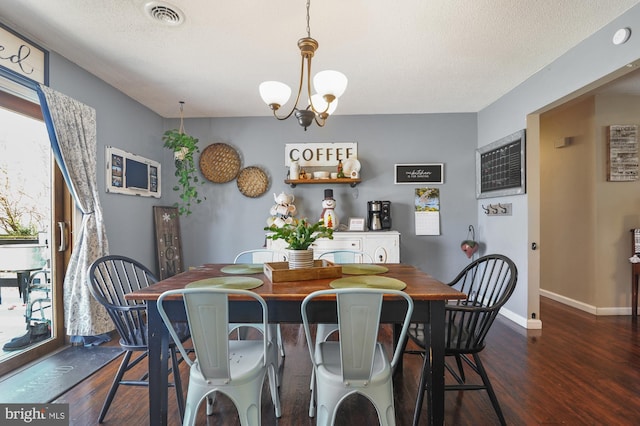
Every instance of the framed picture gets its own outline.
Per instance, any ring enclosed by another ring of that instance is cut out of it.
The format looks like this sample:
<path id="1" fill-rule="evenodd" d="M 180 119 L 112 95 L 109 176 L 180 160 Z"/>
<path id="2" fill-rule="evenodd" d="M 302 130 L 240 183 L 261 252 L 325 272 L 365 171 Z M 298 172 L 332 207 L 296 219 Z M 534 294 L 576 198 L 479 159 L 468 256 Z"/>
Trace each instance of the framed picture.
<path id="1" fill-rule="evenodd" d="M 637 125 L 610 125 L 608 128 L 607 143 L 608 141 L 608 159 L 607 163 L 608 175 L 607 180 L 613 182 L 634 181 L 638 179 L 639 159 L 638 154 L 637 131 Z"/>
<path id="2" fill-rule="evenodd" d="M 349 231 L 364 231 L 365 229 L 365 219 L 363 218 L 358 218 L 352 217 L 354 218 L 349 218 Z"/>
<path id="3" fill-rule="evenodd" d="M 443 163 L 432 163 L 430 164 L 395 164 L 395 184 L 415 184 L 428 183 L 443 184 Z"/>
<path id="4" fill-rule="evenodd" d="M 161 167 L 160 163 L 107 145 L 105 150 L 106 166 L 106 192 L 120 194 L 141 196 L 159 198 L 161 197 L 161 187 L 160 183 L 161 171 Z"/>
<path id="5" fill-rule="evenodd" d="M 525 185 L 525 130 L 523 129 L 478 149 L 476 153 L 476 198 L 482 198 L 523 194 L 526 192 Z"/>

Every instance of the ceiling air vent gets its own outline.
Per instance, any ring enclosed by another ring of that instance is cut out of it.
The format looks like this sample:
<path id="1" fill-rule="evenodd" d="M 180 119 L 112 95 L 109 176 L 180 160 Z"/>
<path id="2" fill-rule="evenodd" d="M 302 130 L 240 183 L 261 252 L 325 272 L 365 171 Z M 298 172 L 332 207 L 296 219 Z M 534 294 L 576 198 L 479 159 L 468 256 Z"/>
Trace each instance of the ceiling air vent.
<path id="1" fill-rule="evenodd" d="M 153 1 L 145 4 L 145 11 L 148 16 L 155 21 L 159 22 L 166 25 L 176 26 L 181 24 L 184 20 L 184 15 L 178 8 L 170 4 L 163 2 Z"/>

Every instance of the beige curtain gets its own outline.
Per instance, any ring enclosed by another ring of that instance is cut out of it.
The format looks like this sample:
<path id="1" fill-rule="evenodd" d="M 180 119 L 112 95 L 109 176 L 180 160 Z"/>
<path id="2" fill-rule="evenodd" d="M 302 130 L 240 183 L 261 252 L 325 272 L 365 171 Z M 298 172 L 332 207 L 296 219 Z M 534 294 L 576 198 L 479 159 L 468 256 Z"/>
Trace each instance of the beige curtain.
<path id="1" fill-rule="evenodd" d="M 38 92 L 54 155 L 77 205 L 83 215 L 81 227 L 77 230 L 72 255 L 64 278 L 64 305 L 66 333 L 72 336 L 93 336 L 113 330 L 113 325 L 105 309 L 91 296 L 88 286 L 88 267 L 96 259 L 108 253 L 108 245 L 97 188 L 96 139 L 96 113 L 94 109 L 45 86 L 40 85 Z"/>

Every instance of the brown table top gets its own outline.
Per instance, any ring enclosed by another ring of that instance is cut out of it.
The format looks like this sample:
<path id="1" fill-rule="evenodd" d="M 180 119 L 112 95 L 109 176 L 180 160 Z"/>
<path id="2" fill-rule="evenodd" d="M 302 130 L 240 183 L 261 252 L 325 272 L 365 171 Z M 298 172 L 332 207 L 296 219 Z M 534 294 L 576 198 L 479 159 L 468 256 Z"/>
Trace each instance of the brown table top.
<path id="1" fill-rule="evenodd" d="M 404 291 L 417 301 L 466 299 L 465 294 L 444 284 L 415 267 L 407 264 L 383 264 L 388 268 L 388 272 L 378 275 L 395 278 L 408 284 Z M 311 292 L 319 290 L 330 289 L 330 284 L 335 278 L 273 283 L 263 273 L 245 275 L 263 280 L 263 285 L 252 290 L 261 296 L 267 301 L 271 300 L 288 301 L 301 301 Z M 229 276 L 220 270 L 229 264 L 205 264 L 205 265 L 191 269 L 161 281 L 146 288 L 125 295 L 125 299 L 154 301 L 158 299 L 159 295 L 168 290 L 180 289 L 192 282 L 212 277 Z"/>

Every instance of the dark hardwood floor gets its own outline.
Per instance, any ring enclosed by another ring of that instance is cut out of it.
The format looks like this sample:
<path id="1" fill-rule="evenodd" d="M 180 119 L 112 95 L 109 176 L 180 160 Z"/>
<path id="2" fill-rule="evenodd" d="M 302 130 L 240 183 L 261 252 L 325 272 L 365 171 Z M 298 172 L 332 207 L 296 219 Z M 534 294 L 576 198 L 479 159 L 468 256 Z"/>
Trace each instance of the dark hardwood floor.
<path id="1" fill-rule="evenodd" d="M 637 324 L 629 316 L 611 317 L 596 317 L 542 297 L 541 314 L 543 331 L 527 331 L 499 318 L 490 333 L 483 358 L 508 424 L 515 425 L 635 425 L 640 423 L 640 341 Z M 316 421 L 308 417 L 310 363 L 302 327 L 285 325 L 283 329 L 286 345 L 283 380 L 281 387 L 282 417 L 275 420 L 268 387 L 263 392 L 263 425 L 313 425 Z M 71 425 L 94 425 L 117 366 L 118 359 L 83 382 L 55 401 L 70 404 Z M 492 425 L 498 422 L 485 391 L 468 391 L 464 393 L 448 392 L 446 396 L 446 424 L 451 425 Z M 147 389 L 134 387 L 121 387 L 105 420 L 105 425 L 144 424 L 148 422 Z M 421 361 L 419 356 L 405 354 L 403 375 L 395 382 L 397 425 L 411 425 Z M 361 397 L 353 397 L 340 407 L 337 425 L 377 425 L 375 409 Z M 231 402 L 220 396 L 216 402 L 214 415 L 207 419 L 201 406 L 197 424 L 238 425 L 238 416 Z M 180 424 L 174 395 L 171 389 L 169 424 Z M 186 364 L 181 371 L 186 380 L 188 374 Z M 421 424 L 426 424 L 424 406 Z"/>

